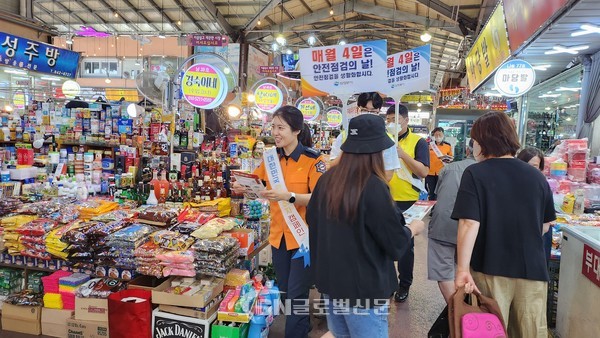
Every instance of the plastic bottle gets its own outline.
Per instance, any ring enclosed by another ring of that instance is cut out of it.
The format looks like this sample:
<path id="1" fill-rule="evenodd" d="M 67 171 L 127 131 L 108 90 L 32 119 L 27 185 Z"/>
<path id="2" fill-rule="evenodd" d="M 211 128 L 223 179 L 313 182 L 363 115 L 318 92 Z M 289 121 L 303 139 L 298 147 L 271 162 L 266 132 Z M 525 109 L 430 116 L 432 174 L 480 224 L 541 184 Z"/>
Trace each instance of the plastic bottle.
<path id="1" fill-rule="evenodd" d="M 268 281 L 267 281 L 265 285 L 269 292 L 273 311 L 273 315 L 276 316 L 279 310 L 280 306 L 280 293 L 279 289 L 275 284 L 274 286 L 274 281 L 270 280 Z"/>
<path id="2" fill-rule="evenodd" d="M 574 194 L 575 198 L 573 208 L 573 213 L 576 214 L 583 214 L 584 212 L 585 205 L 584 190 L 582 189 L 577 189 Z"/>
<path id="3" fill-rule="evenodd" d="M 257 338 L 266 337 L 267 332 L 263 336 L 263 331 L 268 328 L 267 323 L 267 315 L 259 315 L 255 314 L 252 318 L 251 320 L 250 327 L 248 333 L 248 338 Z"/>

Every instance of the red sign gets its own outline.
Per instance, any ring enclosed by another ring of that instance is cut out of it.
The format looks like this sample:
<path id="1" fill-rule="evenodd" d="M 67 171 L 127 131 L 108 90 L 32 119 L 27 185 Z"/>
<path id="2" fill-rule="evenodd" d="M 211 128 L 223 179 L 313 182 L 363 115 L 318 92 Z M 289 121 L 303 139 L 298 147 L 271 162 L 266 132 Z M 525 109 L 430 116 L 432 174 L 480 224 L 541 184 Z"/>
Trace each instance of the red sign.
<path id="1" fill-rule="evenodd" d="M 268 74 L 279 73 L 280 71 L 280 67 L 278 66 L 259 66 L 259 72 L 264 74 Z"/>
<path id="2" fill-rule="evenodd" d="M 583 257 L 582 268 L 582 274 L 595 284 L 600 287 L 600 252 L 591 247 L 584 243 Z"/>
<path id="3" fill-rule="evenodd" d="M 528 39 L 550 18 L 562 8 L 570 0 L 531 0 L 527 1 L 519 0 L 503 0 L 509 40 L 510 49 L 513 53 Z"/>
<path id="4" fill-rule="evenodd" d="M 187 46 L 226 46 L 228 43 L 228 37 L 224 35 L 216 34 L 190 34 L 186 36 L 187 40 Z"/>

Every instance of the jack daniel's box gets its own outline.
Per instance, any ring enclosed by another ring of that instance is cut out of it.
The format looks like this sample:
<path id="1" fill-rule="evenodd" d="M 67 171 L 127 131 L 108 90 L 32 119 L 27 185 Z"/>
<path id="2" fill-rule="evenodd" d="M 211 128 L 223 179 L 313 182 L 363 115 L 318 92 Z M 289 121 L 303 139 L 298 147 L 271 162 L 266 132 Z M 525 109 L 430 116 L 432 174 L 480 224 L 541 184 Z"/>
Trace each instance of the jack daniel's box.
<path id="1" fill-rule="evenodd" d="M 216 319 L 216 313 L 208 320 L 204 320 L 162 312 L 158 308 L 153 311 L 152 327 L 153 337 L 156 338 L 210 338 L 210 326 Z"/>

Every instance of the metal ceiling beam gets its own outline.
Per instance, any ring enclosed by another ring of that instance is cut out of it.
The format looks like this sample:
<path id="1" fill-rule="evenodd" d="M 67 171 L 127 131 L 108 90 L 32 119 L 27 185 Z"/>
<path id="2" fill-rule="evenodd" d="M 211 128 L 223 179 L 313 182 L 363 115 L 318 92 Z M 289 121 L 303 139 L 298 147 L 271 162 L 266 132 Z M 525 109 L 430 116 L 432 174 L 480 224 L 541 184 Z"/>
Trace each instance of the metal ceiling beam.
<path id="1" fill-rule="evenodd" d="M 119 31 L 112 25 L 109 26 L 108 22 L 106 21 L 101 17 L 95 13 L 86 5 L 84 3 L 80 3 L 81 6 L 85 9 L 89 10 L 89 13 L 100 21 L 98 24 L 103 25 L 104 25 L 106 30 L 111 30 L 117 32 Z M 72 11 L 59 1 L 56 1 L 56 5 L 57 4 L 66 11 L 69 15 L 69 16 L 73 16 L 80 21 L 84 23 L 88 21 L 82 19 L 81 17 L 76 14 L 71 12 Z M 89 26 L 90 23 L 85 24 Z"/>
<path id="2" fill-rule="evenodd" d="M 142 11 L 137 8 L 128 0 L 122 0 L 132 11 L 136 13 L 138 17 L 145 21 L 146 24 L 150 25 L 150 26 L 158 31 L 159 30 L 157 26 L 156 26 L 152 23 L 150 21 L 142 12 Z"/>
<path id="3" fill-rule="evenodd" d="M 300 0 L 300 1 L 303 6 L 309 13 L 313 13 L 313 11 L 304 0 Z"/>
<path id="4" fill-rule="evenodd" d="M 120 13 L 108 3 L 104 0 L 98 0 L 99 2 L 105 6 L 110 10 L 115 13 L 117 13 L 120 19 L 126 24 L 136 31 L 139 31 L 139 28 L 137 27 L 124 16 Z"/>
<path id="5" fill-rule="evenodd" d="M 203 29 L 198 23 L 198 19 L 197 21 L 189 12 L 189 9 L 188 9 L 184 6 L 180 0 L 173 0 L 180 10 L 194 25 L 196 27 L 200 30 L 204 30 Z"/>
<path id="6" fill-rule="evenodd" d="M 458 10 L 464 8 L 461 6 L 450 6 L 438 0 L 417 0 L 418 2 L 427 6 L 433 10 L 450 19 L 457 22 L 460 20 L 464 21 L 465 26 L 474 31 L 476 28 L 476 20 L 462 13 Z"/>
<path id="7" fill-rule="evenodd" d="M 48 15 L 53 19 L 56 19 L 65 25 L 69 25 L 68 23 L 57 15 L 53 14 L 50 10 L 46 9 L 45 7 L 41 5 L 38 5 L 33 7 L 39 9 L 44 12 Z M 38 20 L 41 22 L 45 22 L 40 18 L 38 16 Z M 46 24 L 51 24 L 48 22 L 46 22 Z"/>
<path id="8" fill-rule="evenodd" d="M 252 30 L 256 27 L 258 20 L 264 17 L 266 17 L 266 13 L 268 13 L 276 6 L 283 1 L 279 0 L 270 0 L 254 17 L 253 19 L 249 21 L 243 29 L 243 31 L 248 31 Z"/>
<path id="9" fill-rule="evenodd" d="M 364 2 L 356 2 L 354 6 L 355 11 L 363 14 L 374 15 L 381 18 L 402 22 L 413 22 L 425 26 L 427 22 L 427 18 L 425 17 L 410 13 L 399 11 L 392 8 L 377 6 L 373 6 Z M 458 25 L 448 27 L 449 22 L 432 19 L 430 19 L 429 22 L 431 28 L 439 27 L 437 28 L 450 32 L 459 36 L 463 36 L 461 31 Z"/>
<path id="10" fill-rule="evenodd" d="M 216 21 L 219 25 L 233 41 L 237 40 L 237 35 L 238 35 L 237 31 L 233 28 L 225 18 L 219 11 L 215 5 L 211 0 L 197 0 L 203 4 L 206 10 Z"/>
<path id="11" fill-rule="evenodd" d="M 166 20 L 171 26 L 175 28 L 176 31 L 181 32 L 181 29 L 177 26 L 175 22 L 173 22 L 171 18 L 166 14 L 164 10 L 159 7 L 157 3 L 153 0 L 147 0 L 154 9 L 160 13 L 162 18 Z"/>

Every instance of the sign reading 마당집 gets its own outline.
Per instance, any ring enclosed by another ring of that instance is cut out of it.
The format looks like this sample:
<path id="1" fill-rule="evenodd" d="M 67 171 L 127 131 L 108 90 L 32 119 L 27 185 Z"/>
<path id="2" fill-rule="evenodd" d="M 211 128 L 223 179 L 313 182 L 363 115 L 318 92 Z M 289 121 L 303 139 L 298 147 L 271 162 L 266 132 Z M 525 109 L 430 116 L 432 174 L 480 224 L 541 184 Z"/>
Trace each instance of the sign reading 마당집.
<path id="1" fill-rule="evenodd" d="M 51 45 L 31 40 L 2 32 L 0 32 L 0 64 L 60 76 L 72 78 L 76 78 L 79 62 L 80 54 L 66 49 L 62 49 Z"/>
<path id="2" fill-rule="evenodd" d="M 386 70 L 387 46 L 387 40 L 377 40 L 350 44 L 300 49 L 299 55 L 302 89 L 303 96 L 324 96 L 328 94 L 350 94 L 383 90 L 387 85 L 385 74 Z"/>
<path id="3" fill-rule="evenodd" d="M 514 59 L 506 62 L 499 67 L 494 76 L 494 82 L 497 89 L 502 95 L 509 97 L 517 97 L 526 93 L 531 89 L 535 82 L 536 76 L 535 71 L 529 63 L 523 60 Z"/>

